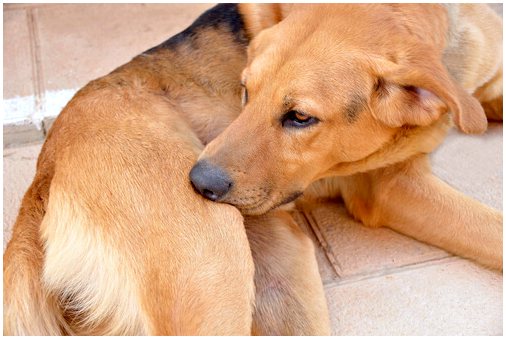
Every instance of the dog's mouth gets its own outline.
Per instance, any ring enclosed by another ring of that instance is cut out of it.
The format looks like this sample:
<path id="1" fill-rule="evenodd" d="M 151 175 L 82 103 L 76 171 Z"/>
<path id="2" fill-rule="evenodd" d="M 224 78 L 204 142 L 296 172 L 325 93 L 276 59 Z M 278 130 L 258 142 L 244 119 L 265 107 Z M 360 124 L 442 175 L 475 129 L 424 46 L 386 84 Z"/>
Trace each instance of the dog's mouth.
<path id="1" fill-rule="evenodd" d="M 242 214 L 247 215 L 259 215 L 267 213 L 269 211 L 277 208 L 287 204 L 295 200 L 300 197 L 304 193 L 301 191 L 297 191 L 287 194 L 268 194 L 255 197 L 247 197 L 237 198 L 231 197 L 221 202 L 225 202 L 234 206 L 240 210 Z M 249 203 L 244 203 L 247 201 Z"/>

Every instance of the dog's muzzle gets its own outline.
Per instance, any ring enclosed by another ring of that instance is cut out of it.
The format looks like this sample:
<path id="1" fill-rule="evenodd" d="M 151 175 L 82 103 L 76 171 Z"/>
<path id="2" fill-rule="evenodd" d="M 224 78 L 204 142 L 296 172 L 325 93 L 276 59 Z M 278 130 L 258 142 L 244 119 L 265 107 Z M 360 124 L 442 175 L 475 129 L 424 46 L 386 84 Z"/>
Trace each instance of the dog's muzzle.
<path id="1" fill-rule="evenodd" d="M 212 165 L 205 160 L 201 160 L 195 164 L 190 173 L 190 179 L 194 187 L 201 195 L 210 200 L 214 201 L 218 201 L 222 200 L 232 187 L 232 181 L 228 175 L 224 170 L 217 166 Z"/>

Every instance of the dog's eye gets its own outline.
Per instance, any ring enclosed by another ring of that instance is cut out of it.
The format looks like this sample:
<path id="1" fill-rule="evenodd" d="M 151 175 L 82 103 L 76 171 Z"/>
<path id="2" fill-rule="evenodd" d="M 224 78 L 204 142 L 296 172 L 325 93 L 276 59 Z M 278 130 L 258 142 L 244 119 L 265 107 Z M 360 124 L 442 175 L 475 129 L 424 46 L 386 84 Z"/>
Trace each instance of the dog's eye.
<path id="1" fill-rule="evenodd" d="M 242 106 L 245 106 L 247 104 L 248 100 L 248 92 L 246 87 L 245 84 L 241 83 L 242 89 Z"/>
<path id="2" fill-rule="evenodd" d="M 320 121 L 316 118 L 298 111 L 292 110 L 285 114 L 282 118 L 281 122 L 283 127 L 293 127 L 300 128 L 310 126 Z"/>

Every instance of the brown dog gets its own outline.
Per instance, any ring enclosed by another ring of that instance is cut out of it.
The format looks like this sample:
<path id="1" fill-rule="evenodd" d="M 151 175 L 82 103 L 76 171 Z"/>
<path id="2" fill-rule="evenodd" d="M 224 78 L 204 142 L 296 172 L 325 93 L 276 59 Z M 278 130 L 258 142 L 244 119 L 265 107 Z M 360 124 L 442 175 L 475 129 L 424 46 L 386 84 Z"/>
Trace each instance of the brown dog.
<path id="1" fill-rule="evenodd" d="M 201 150 L 234 119 L 240 110 L 240 72 L 246 64 L 246 30 L 235 5 L 219 5 L 202 15 L 191 27 L 160 45 L 140 55 L 103 78 L 93 81 L 77 93 L 64 109 L 52 127 L 38 160 L 36 176 L 24 198 L 11 240 L 4 255 L 4 335 L 108 334 L 199 335 L 296 334 L 330 334 L 328 316 L 312 243 L 286 212 L 277 211 L 258 217 L 243 218 L 235 207 L 210 202 L 194 192 L 187 175 Z"/>
<path id="2" fill-rule="evenodd" d="M 313 5 L 243 4 L 241 9 L 253 38 L 248 51 L 248 63 L 243 73 L 243 112 L 223 133 L 206 147 L 190 174 L 194 186 L 209 199 L 233 204 L 246 214 L 262 214 L 277 206 L 293 200 L 304 192 L 307 199 L 341 196 L 353 216 L 370 227 L 385 226 L 496 269 L 502 269 L 502 214 L 457 192 L 431 174 L 427 155 L 441 143 L 451 125 L 450 116 L 457 127 L 465 133 L 481 133 L 488 127 L 484 107 L 489 118 L 502 119 L 502 21 L 487 5 L 371 4 L 317 4 Z"/>

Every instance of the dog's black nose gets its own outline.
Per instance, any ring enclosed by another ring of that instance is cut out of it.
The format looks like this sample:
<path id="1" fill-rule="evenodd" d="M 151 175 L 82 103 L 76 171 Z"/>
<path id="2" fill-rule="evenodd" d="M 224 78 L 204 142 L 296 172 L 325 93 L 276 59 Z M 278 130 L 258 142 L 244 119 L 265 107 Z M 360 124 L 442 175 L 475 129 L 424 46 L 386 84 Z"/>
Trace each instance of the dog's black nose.
<path id="1" fill-rule="evenodd" d="M 190 180 L 198 192 L 205 197 L 213 201 L 218 201 L 224 197 L 230 189 L 232 185 L 232 181 L 225 171 L 219 167 L 211 165 L 207 161 L 203 160 L 196 163 L 190 172 Z"/>

